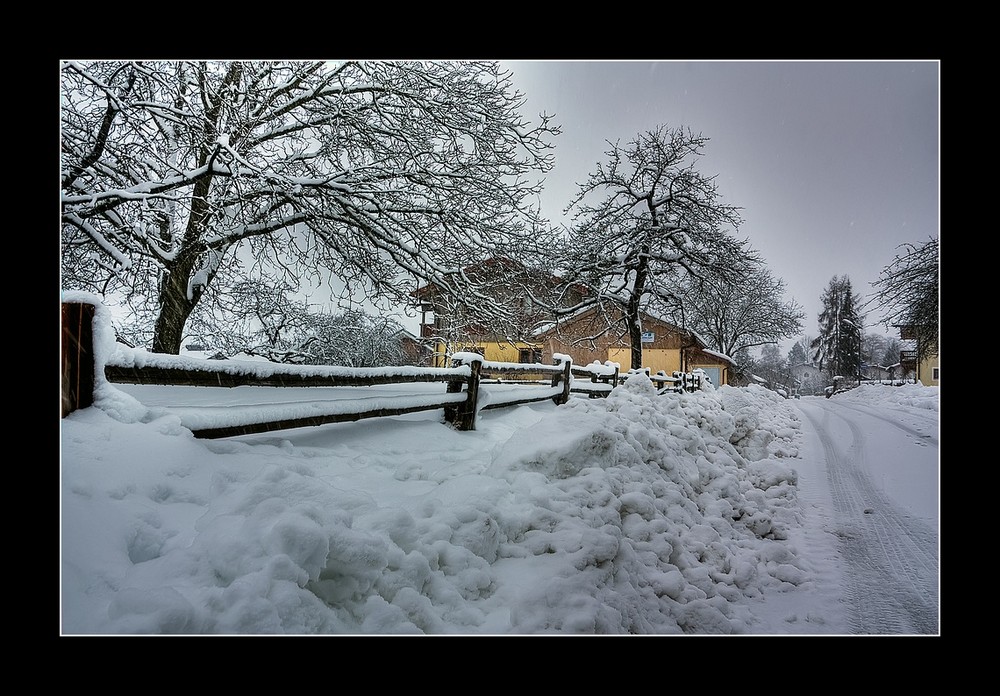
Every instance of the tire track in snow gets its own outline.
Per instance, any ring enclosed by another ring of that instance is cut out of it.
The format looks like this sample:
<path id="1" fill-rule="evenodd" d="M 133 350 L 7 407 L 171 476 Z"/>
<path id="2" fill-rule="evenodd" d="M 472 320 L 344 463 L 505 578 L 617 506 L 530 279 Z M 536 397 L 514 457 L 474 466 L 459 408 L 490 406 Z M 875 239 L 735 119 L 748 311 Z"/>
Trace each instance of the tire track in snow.
<path id="1" fill-rule="evenodd" d="M 826 454 L 828 479 L 837 520 L 840 544 L 847 567 L 844 571 L 853 632 L 859 634 L 938 634 L 938 577 L 937 532 L 930 525 L 900 509 L 876 486 L 869 475 L 865 452 L 865 436 L 858 424 L 842 412 L 838 405 L 813 404 L 823 414 L 818 417 L 811 405 L 800 409 L 813 425 Z M 831 416 L 843 421 L 850 428 L 851 442 L 847 446 L 833 434 Z"/>
<path id="2" fill-rule="evenodd" d="M 921 444 L 928 444 L 939 445 L 937 435 L 932 435 L 924 431 L 909 427 L 898 420 L 884 415 L 870 408 L 857 404 L 844 401 L 839 401 L 836 405 L 839 407 L 852 409 L 883 421 L 891 425 L 909 435 L 916 437 Z M 900 411 L 891 408 L 886 410 L 893 411 L 907 417 L 912 418 L 913 414 Z M 936 432 L 936 425 L 934 429 Z"/>

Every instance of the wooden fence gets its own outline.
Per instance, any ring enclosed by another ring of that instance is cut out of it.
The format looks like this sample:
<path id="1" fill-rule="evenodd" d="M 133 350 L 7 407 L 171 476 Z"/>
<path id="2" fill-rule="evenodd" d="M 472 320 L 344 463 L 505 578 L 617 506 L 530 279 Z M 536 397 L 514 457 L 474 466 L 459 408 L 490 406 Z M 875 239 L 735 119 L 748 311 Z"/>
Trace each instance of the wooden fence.
<path id="1" fill-rule="evenodd" d="M 558 404 L 567 403 L 571 390 L 605 397 L 618 380 L 617 367 L 603 366 L 575 367 L 565 355 L 554 365 L 485 362 L 475 353 L 456 354 L 453 368 L 327 368 L 313 366 L 306 369 L 267 363 L 249 365 L 232 361 L 205 361 L 156 354 L 154 364 L 106 364 L 96 367 L 93 346 L 93 328 L 94 306 L 82 303 L 63 303 L 62 415 L 93 404 L 96 370 L 101 368 L 108 383 L 232 387 L 242 386 L 315 387 L 361 387 L 392 384 L 444 382 L 447 390 L 438 397 L 422 395 L 392 397 L 392 404 L 376 399 L 343 400 L 327 412 L 281 418 L 271 415 L 265 420 L 193 427 L 192 432 L 198 438 L 217 438 L 403 414 L 419 411 L 444 409 L 445 419 L 459 430 L 474 430 L 477 411 L 551 400 Z M 535 386 L 506 393 L 493 393 L 488 403 L 480 404 L 480 382 L 483 369 L 492 375 L 547 376 L 547 385 L 535 379 L 533 383 L 548 387 L 540 390 Z M 573 389 L 573 376 L 590 376 L 591 384 Z"/>
<path id="2" fill-rule="evenodd" d="M 703 374 L 697 370 L 693 372 L 686 373 L 675 371 L 669 376 L 663 371 L 651 375 L 649 367 L 641 370 L 630 370 L 622 377 L 622 381 L 627 380 L 629 376 L 640 373 L 644 374 L 653 382 L 657 384 L 660 393 L 673 392 L 688 392 L 702 389 Z"/>

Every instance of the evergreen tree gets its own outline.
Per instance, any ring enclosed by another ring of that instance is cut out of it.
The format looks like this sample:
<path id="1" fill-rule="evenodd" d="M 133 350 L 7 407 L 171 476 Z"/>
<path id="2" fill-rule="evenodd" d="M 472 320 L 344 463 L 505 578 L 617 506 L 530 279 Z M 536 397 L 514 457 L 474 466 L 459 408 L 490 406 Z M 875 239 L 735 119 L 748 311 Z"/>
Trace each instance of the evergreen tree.
<path id="1" fill-rule="evenodd" d="M 790 350 L 787 357 L 787 362 L 789 366 L 799 365 L 807 363 L 809 360 L 806 348 L 801 341 L 797 341 Z"/>
<path id="2" fill-rule="evenodd" d="M 861 297 L 854 293 L 850 279 L 846 276 L 833 276 L 822 297 L 823 308 L 819 317 L 819 336 L 811 342 L 810 347 L 814 350 L 813 359 L 819 362 L 819 368 L 826 371 L 829 376 L 858 376 L 860 367 L 864 316 L 860 314 Z"/>

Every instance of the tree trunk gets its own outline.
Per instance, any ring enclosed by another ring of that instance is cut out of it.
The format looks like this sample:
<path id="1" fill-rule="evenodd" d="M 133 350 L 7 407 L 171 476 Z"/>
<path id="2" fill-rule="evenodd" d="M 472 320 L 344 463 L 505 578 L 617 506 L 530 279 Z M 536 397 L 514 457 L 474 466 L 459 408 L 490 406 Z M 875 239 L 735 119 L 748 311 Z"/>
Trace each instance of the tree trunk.
<path id="1" fill-rule="evenodd" d="M 642 248 L 635 270 L 635 279 L 626 310 L 631 349 L 631 369 L 637 370 L 642 368 L 642 326 L 640 314 L 641 308 L 641 299 L 644 293 L 648 270 L 648 245 Z"/>
<path id="2" fill-rule="evenodd" d="M 199 255 L 197 249 L 204 230 L 208 209 L 207 201 L 212 177 L 206 177 L 195 184 L 192 199 L 192 208 L 181 248 L 175 259 L 168 267 L 159 293 L 160 311 L 156 321 L 152 351 L 158 353 L 179 354 L 185 324 L 201 296 L 203 288 L 192 288 L 192 296 L 188 298 L 188 285 L 194 273 Z M 206 285 L 215 276 L 212 271 L 204 281 Z"/>
<path id="3" fill-rule="evenodd" d="M 203 287 L 192 288 L 192 297 L 188 298 L 188 285 L 193 276 L 211 207 L 210 202 L 213 175 L 210 173 L 196 181 L 191 194 L 191 209 L 186 230 L 181 243 L 181 247 L 174 262 L 168 266 L 166 276 L 160 290 L 160 310 L 155 326 L 152 351 L 158 353 L 179 354 L 185 324 L 203 292 Z M 218 125 L 224 97 L 233 86 L 239 83 L 243 68 L 241 63 L 235 62 L 230 64 L 218 94 L 207 94 L 205 85 L 201 83 L 202 99 L 214 104 L 205 111 L 203 124 L 206 130 L 206 140 L 201 146 L 198 161 L 200 166 L 211 165 L 221 148 L 214 142 L 218 134 Z M 204 281 L 206 287 L 215 275 L 215 271 L 207 269 L 208 273 Z M 198 68 L 199 80 L 204 78 L 206 63 L 201 63 Z"/>
<path id="4" fill-rule="evenodd" d="M 179 354 L 186 322 L 197 303 L 200 292 L 195 294 L 190 300 L 187 293 L 188 284 L 196 258 L 194 254 L 182 255 L 169 269 L 161 287 L 159 298 L 160 310 L 156 320 L 152 348 L 153 353 Z"/>

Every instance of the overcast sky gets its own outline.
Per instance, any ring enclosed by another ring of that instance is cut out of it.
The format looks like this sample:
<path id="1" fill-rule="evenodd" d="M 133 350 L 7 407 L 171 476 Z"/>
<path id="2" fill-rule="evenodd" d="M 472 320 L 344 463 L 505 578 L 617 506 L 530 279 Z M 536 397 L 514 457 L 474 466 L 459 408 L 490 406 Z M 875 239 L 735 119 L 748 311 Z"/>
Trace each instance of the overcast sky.
<path id="1" fill-rule="evenodd" d="M 710 139 L 698 170 L 716 176 L 724 202 L 741 207 L 744 223 L 739 232 L 764 256 L 774 275 L 785 281 L 790 296 L 806 310 L 805 333 L 816 336 L 822 293 L 834 275 L 849 275 L 856 293 L 867 296 L 881 269 L 891 262 L 901 243 L 921 243 L 939 235 L 939 167 L 940 61 L 666 62 L 626 61 L 502 61 L 513 73 L 514 86 L 528 97 L 524 115 L 535 123 L 539 112 L 551 113 L 564 132 L 555 139 L 555 168 L 547 175 L 543 211 L 553 221 L 566 221 L 561 212 L 593 166 L 604 157 L 608 139 L 625 141 L 658 125 L 683 126 Z"/>

